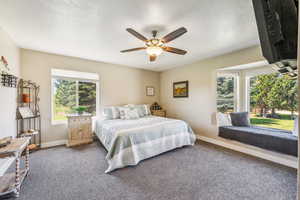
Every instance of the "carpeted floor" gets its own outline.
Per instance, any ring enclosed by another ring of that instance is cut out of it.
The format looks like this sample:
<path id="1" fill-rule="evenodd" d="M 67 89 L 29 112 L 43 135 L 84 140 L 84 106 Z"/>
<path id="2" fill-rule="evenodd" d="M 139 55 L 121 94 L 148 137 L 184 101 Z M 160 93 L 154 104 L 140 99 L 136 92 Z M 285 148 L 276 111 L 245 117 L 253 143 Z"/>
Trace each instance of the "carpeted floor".
<path id="1" fill-rule="evenodd" d="M 31 171 L 24 183 L 19 200 L 247 200 L 292 200 L 296 198 L 296 170 L 277 165 L 205 143 L 199 143 L 193 147 L 185 147 L 141 162 L 138 166 L 121 169 L 108 174 L 103 173 L 107 167 L 105 159 L 106 153 L 100 143 L 96 142 L 90 145 L 76 149 L 60 147 L 39 151 L 31 154 Z"/>

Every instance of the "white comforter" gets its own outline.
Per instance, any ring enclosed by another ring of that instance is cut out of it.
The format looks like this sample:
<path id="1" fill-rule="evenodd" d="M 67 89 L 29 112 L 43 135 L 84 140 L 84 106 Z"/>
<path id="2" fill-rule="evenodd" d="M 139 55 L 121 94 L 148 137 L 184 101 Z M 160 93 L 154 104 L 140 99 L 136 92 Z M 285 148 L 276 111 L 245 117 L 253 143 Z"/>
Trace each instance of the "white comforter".
<path id="1" fill-rule="evenodd" d="M 146 159 L 170 150 L 187 145 L 193 145 L 196 138 L 190 126 L 185 121 L 159 117 L 150 116 L 134 120 L 123 120 L 119 119 L 115 120 L 98 120 L 96 124 L 96 134 L 108 152 L 106 158 L 110 167 L 105 171 L 107 173 L 119 168 L 131 165 L 136 165 L 142 160 Z"/>

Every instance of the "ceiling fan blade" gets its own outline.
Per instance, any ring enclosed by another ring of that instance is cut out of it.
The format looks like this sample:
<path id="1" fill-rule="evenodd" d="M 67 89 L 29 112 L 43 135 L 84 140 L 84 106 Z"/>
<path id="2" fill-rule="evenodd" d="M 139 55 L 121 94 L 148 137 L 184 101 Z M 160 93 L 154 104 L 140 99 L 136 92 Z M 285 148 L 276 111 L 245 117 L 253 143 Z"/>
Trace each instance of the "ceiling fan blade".
<path id="1" fill-rule="evenodd" d="M 121 51 L 121 53 L 129 52 L 134 51 L 143 50 L 147 48 L 145 47 L 138 47 L 140 48 L 135 48 L 124 50 Z"/>
<path id="2" fill-rule="evenodd" d="M 134 30 L 130 28 L 127 28 L 126 30 L 133 35 L 139 39 L 145 42 L 149 40 L 148 39 L 139 33 Z"/>
<path id="3" fill-rule="evenodd" d="M 162 41 L 164 41 L 164 43 L 167 43 L 179 37 L 188 31 L 187 30 L 187 29 L 183 27 L 180 28 L 168 34 L 162 38 Z"/>
<path id="4" fill-rule="evenodd" d="M 187 51 L 180 49 L 166 46 L 162 48 L 164 49 L 163 50 L 168 52 L 177 54 L 184 55 L 188 52 Z"/>
<path id="5" fill-rule="evenodd" d="M 154 62 L 156 59 L 156 55 L 150 55 L 149 59 L 150 57 L 150 62 Z"/>

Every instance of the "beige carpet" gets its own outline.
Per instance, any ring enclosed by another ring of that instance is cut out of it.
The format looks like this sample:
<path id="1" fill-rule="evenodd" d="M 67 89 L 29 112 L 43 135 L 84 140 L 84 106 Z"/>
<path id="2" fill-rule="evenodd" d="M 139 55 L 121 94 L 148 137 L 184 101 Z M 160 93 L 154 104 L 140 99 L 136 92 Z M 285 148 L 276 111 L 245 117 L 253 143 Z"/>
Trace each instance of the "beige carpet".
<path id="1" fill-rule="evenodd" d="M 103 173 L 107 167 L 105 159 L 106 152 L 100 144 L 96 143 L 76 149 L 60 147 L 43 150 L 31 154 L 31 171 L 24 183 L 19 200 L 178 200 L 270 200 L 293 200 L 296 196 L 296 170 L 284 167 L 221 148 L 205 143 L 199 143 L 193 147 L 187 147 L 175 150 L 142 162 L 138 166 L 121 169 L 108 174 Z"/>

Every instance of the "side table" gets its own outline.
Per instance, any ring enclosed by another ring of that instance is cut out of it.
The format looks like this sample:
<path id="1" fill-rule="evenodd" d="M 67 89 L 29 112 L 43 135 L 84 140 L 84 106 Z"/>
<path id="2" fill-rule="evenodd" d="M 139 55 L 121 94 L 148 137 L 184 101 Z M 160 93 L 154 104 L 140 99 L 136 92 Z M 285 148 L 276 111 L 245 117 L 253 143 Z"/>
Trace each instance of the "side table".
<path id="1" fill-rule="evenodd" d="M 28 146 L 30 138 L 15 138 L 17 139 L 12 139 L 11 143 L 5 147 L 0 148 L 0 196 L 2 196 L 10 193 L 14 193 L 16 197 L 19 197 L 20 192 L 20 188 L 22 183 L 29 171 L 29 150 Z M 20 162 L 22 155 L 22 154 L 25 150 L 26 151 L 25 156 L 25 168 L 23 169 L 20 168 Z M 6 173 L 6 172 L 9 168 L 15 161 L 15 173 Z"/>

